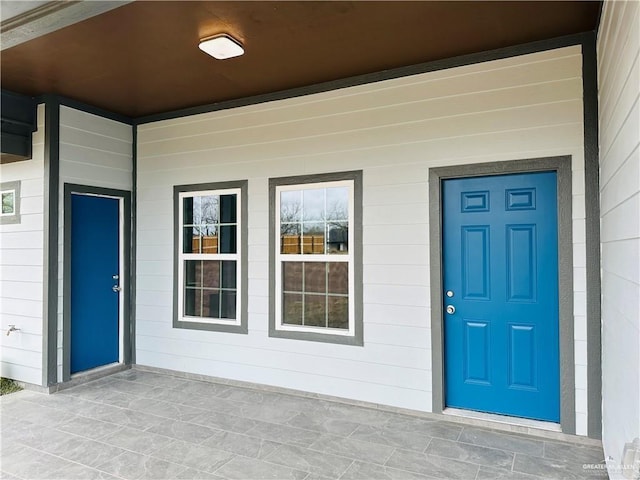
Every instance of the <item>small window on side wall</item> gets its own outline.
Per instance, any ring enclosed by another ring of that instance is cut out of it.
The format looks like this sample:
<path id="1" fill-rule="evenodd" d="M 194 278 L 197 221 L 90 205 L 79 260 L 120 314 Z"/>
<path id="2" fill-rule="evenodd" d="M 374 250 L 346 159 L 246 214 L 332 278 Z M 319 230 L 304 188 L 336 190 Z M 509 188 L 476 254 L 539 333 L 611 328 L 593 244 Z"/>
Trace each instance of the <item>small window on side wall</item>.
<path id="1" fill-rule="evenodd" d="M 362 345 L 362 241 L 361 236 L 362 172 L 345 172 L 341 173 L 270 179 L 271 211 L 271 275 L 272 281 L 270 327 L 270 336 L 356 345 Z"/>
<path id="2" fill-rule="evenodd" d="M 0 183 L 0 197 L 1 201 L 0 220 L 0 224 L 20 224 L 20 181 L 13 181 Z"/>
<path id="3" fill-rule="evenodd" d="M 246 245 L 246 181 L 179 186 L 174 187 L 174 225 L 175 231 L 174 264 L 174 328 L 181 328 L 243 333 L 247 332 L 246 296 L 247 288 Z"/>

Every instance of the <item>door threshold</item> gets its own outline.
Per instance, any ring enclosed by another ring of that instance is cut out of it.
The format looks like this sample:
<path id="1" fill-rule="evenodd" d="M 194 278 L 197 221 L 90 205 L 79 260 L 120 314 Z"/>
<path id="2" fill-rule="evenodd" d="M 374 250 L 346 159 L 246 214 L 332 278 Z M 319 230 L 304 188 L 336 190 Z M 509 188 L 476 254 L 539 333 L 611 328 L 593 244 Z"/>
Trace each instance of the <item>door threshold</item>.
<path id="1" fill-rule="evenodd" d="M 97 375 L 106 371 L 110 371 L 117 368 L 122 364 L 119 362 L 114 362 L 109 364 L 103 365 L 96 367 L 80 372 L 75 373 L 70 376 L 71 380 L 78 378 L 95 375 Z"/>
<path id="2" fill-rule="evenodd" d="M 72 374 L 69 380 L 57 384 L 51 387 L 51 393 L 69 388 L 96 380 L 131 368 L 131 365 L 118 362 L 113 363 L 101 366 L 88 370 Z"/>
<path id="3" fill-rule="evenodd" d="M 447 407 L 443 410 L 442 414 L 453 416 L 486 421 L 499 423 L 512 426 L 517 426 L 562 433 L 561 424 L 552 422 L 495 414 L 463 409 Z"/>

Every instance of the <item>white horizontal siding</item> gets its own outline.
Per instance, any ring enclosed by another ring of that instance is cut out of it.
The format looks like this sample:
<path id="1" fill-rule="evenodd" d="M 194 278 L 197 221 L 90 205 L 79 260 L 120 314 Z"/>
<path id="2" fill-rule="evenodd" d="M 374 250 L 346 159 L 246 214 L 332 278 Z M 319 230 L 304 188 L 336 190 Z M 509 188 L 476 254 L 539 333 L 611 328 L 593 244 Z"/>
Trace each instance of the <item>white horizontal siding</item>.
<path id="1" fill-rule="evenodd" d="M 581 54 L 578 46 L 262 104 L 152 123 L 138 126 L 138 154 L 137 361 L 141 364 L 281 386 L 426 411 L 431 411 L 431 347 L 429 273 L 429 208 L 428 171 L 430 167 L 560 155 L 574 156 L 574 255 L 584 271 L 584 189 Z M 268 247 L 269 210 L 268 179 L 273 177 L 363 169 L 363 245 L 364 347 L 295 341 L 268 337 L 269 298 Z M 172 329 L 173 185 L 248 179 L 249 335 Z M 578 311 L 585 312 L 584 282 L 575 282 Z M 586 369 L 577 368 L 580 385 L 586 386 Z M 579 367 L 586 366 L 586 360 L 578 356 Z M 584 314 L 575 320 L 585 322 Z"/>
<path id="2" fill-rule="evenodd" d="M 616 466 L 621 463 L 624 445 L 640 435 L 640 151 L 640 3 L 633 1 L 621 2 L 605 1 L 598 40 L 600 160 L 600 204 L 601 212 L 602 312 L 603 443 L 606 457 L 614 459 L 609 465 Z M 622 478 L 622 469 L 609 469 L 610 478 Z"/>
<path id="3" fill-rule="evenodd" d="M 20 181 L 20 208 L 21 220 L 19 224 L 0 225 L 0 354 L 1 362 L 0 375 L 36 385 L 42 385 L 43 307 L 43 291 L 44 269 L 43 265 L 44 245 L 43 241 L 44 219 L 44 105 L 39 105 L 37 111 L 37 129 L 32 138 L 32 159 L 0 165 L 0 182 Z M 9 325 L 15 325 L 19 330 L 7 336 L 6 332 Z"/>
<path id="4" fill-rule="evenodd" d="M 62 340 L 64 252 L 63 244 L 64 236 L 64 184 L 67 183 L 132 191 L 132 126 L 68 107 L 62 106 L 60 112 L 60 168 L 59 225 L 59 262 L 58 355 L 58 380 L 62 381 Z"/>

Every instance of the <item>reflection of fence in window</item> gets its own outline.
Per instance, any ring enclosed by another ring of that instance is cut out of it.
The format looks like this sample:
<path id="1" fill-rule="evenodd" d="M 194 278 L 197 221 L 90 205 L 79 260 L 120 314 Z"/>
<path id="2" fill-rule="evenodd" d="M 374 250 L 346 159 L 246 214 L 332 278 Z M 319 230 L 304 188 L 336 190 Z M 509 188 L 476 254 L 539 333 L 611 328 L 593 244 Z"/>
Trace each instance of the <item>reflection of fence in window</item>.
<path id="1" fill-rule="evenodd" d="M 283 292 L 282 301 L 283 323 L 290 325 L 300 325 L 316 327 L 348 329 L 349 323 L 348 300 L 349 296 L 348 277 L 348 271 L 349 267 L 347 262 L 317 262 L 283 262 L 282 267 Z"/>
<path id="2" fill-rule="evenodd" d="M 281 253 L 286 254 L 300 254 L 301 252 L 305 254 L 325 254 L 325 239 L 324 235 L 321 234 L 317 235 L 281 235 Z"/>
<path id="3" fill-rule="evenodd" d="M 213 253 L 218 253 L 218 235 L 214 236 L 201 236 L 193 237 L 191 242 L 192 244 L 192 252 Z M 202 245 L 202 250 L 199 249 Z"/>

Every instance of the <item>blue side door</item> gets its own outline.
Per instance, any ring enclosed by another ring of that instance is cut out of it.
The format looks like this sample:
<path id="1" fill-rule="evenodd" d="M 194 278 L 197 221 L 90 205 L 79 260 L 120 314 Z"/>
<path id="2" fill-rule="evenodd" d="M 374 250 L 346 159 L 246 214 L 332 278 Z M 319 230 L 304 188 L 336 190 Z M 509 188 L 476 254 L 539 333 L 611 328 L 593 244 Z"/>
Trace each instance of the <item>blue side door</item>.
<path id="1" fill-rule="evenodd" d="M 555 422 L 559 422 L 559 350 L 557 196 L 556 172 L 503 175 L 444 180 L 442 190 L 443 212 L 443 262 L 445 362 L 445 402 L 448 407 L 459 408 Z"/>
<path id="2" fill-rule="evenodd" d="M 118 284 L 120 242 L 119 221 L 119 199 L 76 194 L 71 195 L 71 333 L 70 346 L 71 374 L 119 361 L 119 292 L 112 288 Z"/>

